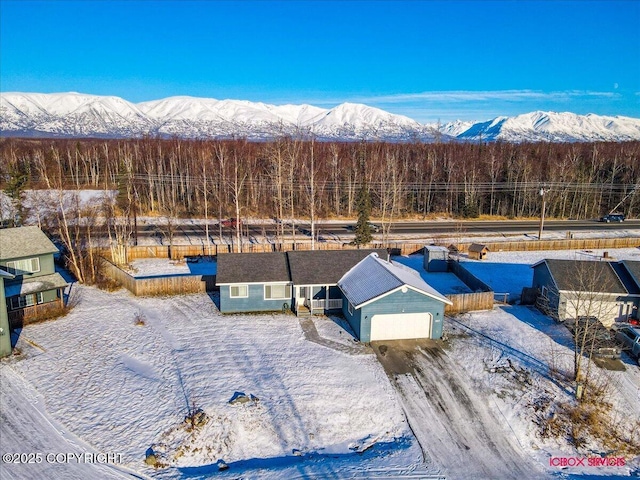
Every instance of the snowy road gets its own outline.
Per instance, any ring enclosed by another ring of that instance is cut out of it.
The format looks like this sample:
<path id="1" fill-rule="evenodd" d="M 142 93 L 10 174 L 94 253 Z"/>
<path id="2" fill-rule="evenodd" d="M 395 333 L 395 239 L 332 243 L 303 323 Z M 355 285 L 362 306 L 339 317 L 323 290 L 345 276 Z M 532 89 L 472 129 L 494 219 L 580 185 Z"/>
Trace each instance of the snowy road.
<path id="1" fill-rule="evenodd" d="M 488 398 L 477 394 L 469 378 L 460 373 L 460 369 L 444 350 L 434 342 L 422 341 L 374 343 L 374 349 L 399 394 L 410 425 L 422 447 L 427 461 L 440 466 L 441 472 L 449 478 L 473 478 L 530 479 L 547 477 L 538 464 L 519 448 L 517 438 L 502 428 L 503 422 L 495 418 L 488 404 Z"/>

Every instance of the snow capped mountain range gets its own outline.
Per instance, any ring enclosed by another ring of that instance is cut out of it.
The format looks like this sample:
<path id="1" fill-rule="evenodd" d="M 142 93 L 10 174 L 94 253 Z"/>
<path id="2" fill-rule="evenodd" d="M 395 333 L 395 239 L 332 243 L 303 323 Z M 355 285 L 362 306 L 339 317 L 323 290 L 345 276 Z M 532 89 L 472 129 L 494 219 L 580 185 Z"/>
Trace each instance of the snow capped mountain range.
<path id="1" fill-rule="evenodd" d="M 536 112 L 510 117 L 498 117 L 492 120 L 478 123 L 459 121 L 438 125 L 421 124 L 409 118 L 361 104 L 344 103 L 331 109 L 325 109 L 309 105 L 284 105 L 278 106 L 255 102 L 187 97 L 175 97 L 134 104 L 115 96 L 99 96 L 74 93 L 47 94 L 29 93 L 0 93 L 0 132 L 1 136 L 130 138 L 148 135 L 152 136 L 194 138 L 247 138 L 253 140 L 264 140 L 286 135 L 312 135 L 321 140 L 447 141 L 457 139 L 468 141 L 490 141 L 499 140 L 511 142 L 536 141 L 564 142 L 583 141 L 619 141 L 640 140 L 640 119 L 616 116 L 578 115 L 570 113 Z"/>

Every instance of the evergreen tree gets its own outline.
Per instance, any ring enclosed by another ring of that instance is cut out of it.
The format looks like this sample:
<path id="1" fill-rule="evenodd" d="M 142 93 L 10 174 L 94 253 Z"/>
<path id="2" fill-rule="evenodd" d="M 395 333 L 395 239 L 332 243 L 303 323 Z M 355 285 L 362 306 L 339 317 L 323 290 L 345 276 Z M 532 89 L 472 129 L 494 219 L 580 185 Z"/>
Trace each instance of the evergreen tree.
<path id="1" fill-rule="evenodd" d="M 356 204 L 358 212 L 358 220 L 355 229 L 355 235 L 354 244 L 359 246 L 367 244 L 372 240 L 372 236 L 369 221 L 371 210 L 371 200 L 370 193 L 366 185 L 363 184 L 360 189 L 356 200 Z"/>

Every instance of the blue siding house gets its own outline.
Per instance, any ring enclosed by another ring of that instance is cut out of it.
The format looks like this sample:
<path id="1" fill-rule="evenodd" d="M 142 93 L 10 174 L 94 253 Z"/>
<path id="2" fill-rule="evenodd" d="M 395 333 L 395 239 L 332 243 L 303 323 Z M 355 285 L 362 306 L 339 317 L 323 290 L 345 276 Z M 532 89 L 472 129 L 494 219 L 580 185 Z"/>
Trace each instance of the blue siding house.
<path id="1" fill-rule="evenodd" d="M 386 257 L 386 250 L 371 250 L 361 250 L 276 252 L 255 254 L 240 253 L 219 255 L 218 262 L 216 283 L 220 288 L 220 312 L 227 313 L 253 312 L 294 310 L 298 316 L 324 313 L 333 310 L 341 311 L 342 306 L 342 295 L 337 286 L 338 280 L 350 269 L 373 251 Z"/>
<path id="2" fill-rule="evenodd" d="M 220 312 L 225 313 L 255 312 L 288 310 L 292 303 L 292 288 L 287 257 L 285 253 L 262 253 L 256 254 L 231 253 L 218 256 L 218 261 L 216 283 L 220 289 Z"/>
<path id="3" fill-rule="evenodd" d="M 344 297 L 343 313 L 359 339 L 364 342 L 392 340 L 426 338 L 441 339 L 445 305 L 452 302 L 423 281 L 417 272 L 407 267 L 380 259 L 375 253 L 365 258 L 341 278 L 338 285 Z"/>

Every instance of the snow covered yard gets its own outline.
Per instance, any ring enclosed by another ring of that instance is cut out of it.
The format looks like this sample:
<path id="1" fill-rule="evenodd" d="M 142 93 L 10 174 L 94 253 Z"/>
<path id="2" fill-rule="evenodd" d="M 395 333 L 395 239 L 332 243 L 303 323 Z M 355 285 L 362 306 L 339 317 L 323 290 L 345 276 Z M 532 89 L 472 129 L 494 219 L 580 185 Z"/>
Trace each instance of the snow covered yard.
<path id="1" fill-rule="evenodd" d="M 498 422 L 511 431 L 519 447 L 552 472 L 570 476 L 589 475 L 621 476 L 636 475 L 640 472 L 640 451 L 635 454 L 621 453 L 621 449 L 602 450 L 597 448 L 597 442 L 587 435 L 582 450 L 571 445 L 569 439 L 542 435 L 541 425 L 555 416 L 558 404 L 571 402 L 574 394 L 572 385 L 563 379 L 562 373 L 570 373 L 573 365 L 573 349 L 571 337 L 566 327 L 543 315 L 532 307 L 520 306 L 497 307 L 492 311 L 468 313 L 449 320 L 445 325 L 451 354 L 484 399 Z M 595 381 L 609 383 L 609 390 L 605 400 L 613 405 L 612 421 L 631 429 L 632 423 L 640 418 L 640 368 L 629 357 L 623 357 L 625 371 L 611 371 L 593 367 Z M 607 467 L 577 466 L 563 469 L 549 466 L 552 458 L 584 458 L 593 456 L 624 458 L 624 466 Z"/>
<path id="2" fill-rule="evenodd" d="M 122 453 L 122 466 L 152 476 L 172 478 L 202 474 L 207 476 L 221 458 L 231 466 L 229 475 L 257 471 L 272 465 L 268 473 L 278 478 L 287 470 L 318 472 L 329 471 L 337 465 L 332 456 L 340 457 L 343 469 L 361 473 L 369 468 L 386 469 L 420 464 L 421 453 L 408 428 L 394 393 L 374 355 L 349 355 L 306 341 L 296 317 L 289 315 L 220 315 L 210 297 L 202 295 L 141 299 L 122 291 L 107 293 L 87 287 L 78 287 L 79 303 L 69 315 L 56 321 L 26 326 L 17 344 L 22 353 L 2 362 L 3 382 L 20 376 L 38 392 L 47 415 L 97 451 Z M 192 409 L 202 409 L 209 419 L 202 427 L 190 430 L 184 420 Z M 144 464 L 145 452 L 151 447 L 169 468 L 157 471 Z M 256 396 L 260 400 L 236 406 L 228 403 L 236 391 Z M 355 452 L 370 448 L 366 461 Z M 331 330 L 340 338 L 335 326 L 326 324 L 320 330 Z M 21 447 L 2 443 L 3 452 Z M 135 317 L 142 319 L 144 325 L 135 325 Z M 13 475 L 20 478 L 20 469 L 13 469 Z M 23 438 L 23 448 L 33 446 Z M 15 431 L 9 438 L 20 438 Z"/>
<path id="3" fill-rule="evenodd" d="M 445 476 L 449 478 L 576 478 L 582 474 L 635 476 L 640 470 L 640 458 L 624 454 L 625 467 L 550 467 L 551 457 L 617 456 L 616 451 L 598 451 L 592 442 L 579 452 L 567 439 L 541 435 L 541 423 L 551 418 L 553 401 L 571 401 L 573 390 L 557 373 L 571 370 L 573 354 L 568 330 L 530 307 L 506 306 L 447 319 L 444 357 L 425 350 L 414 355 L 415 377 L 401 374 L 389 379 L 370 348 L 354 341 L 344 319 L 320 317 L 311 320 L 322 342 L 312 342 L 296 317 L 282 314 L 221 315 L 207 294 L 140 299 L 123 290 L 114 293 L 73 285 L 79 302 L 65 318 L 23 328 L 18 343 L 21 354 L 1 361 L 2 421 L 0 428 L 1 452 L 97 452 L 121 454 L 118 465 L 48 465 L 42 466 L 4 465 L 8 478 L 38 478 L 43 475 L 65 478 L 118 478 L 129 473 L 156 478 L 280 478 L 284 477 L 349 478 Z M 626 372 L 597 372 L 611 384 L 609 400 L 620 418 L 640 418 L 640 368 L 624 356 Z M 487 270 L 476 274 L 499 281 L 499 265 L 527 267 L 541 258 L 558 258 L 559 252 L 494 253 L 484 262 L 466 262 Z M 421 254 L 393 259 L 417 269 L 424 276 Z M 166 467 L 155 469 L 143 463 L 149 447 Z M 640 250 L 609 251 L 612 257 L 638 259 Z M 258 399 L 236 405 L 228 402 L 239 391 Z M 205 415 L 195 428 L 185 417 L 201 408 Z M 514 289 L 530 284 L 530 278 L 513 274 Z M 142 265 L 139 271 L 166 273 L 163 266 Z M 448 279 L 437 285 L 444 290 L 456 286 Z M 218 471 L 219 459 L 230 465 L 228 471 Z M 598 252 L 573 252 L 569 255 L 602 255 Z"/>
<path id="4" fill-rule="evenodd" d="M 203 257 L 190 260 L 174 260 L 163 258 L 146 258 L 133 260 L 125 270 L 135 277 L 142 277 L 172 275 L 216 275 L 217 271 L 217 262 L 209 257 Z"/>
<path id="5" fill-rule="evenodd" d="M 533 271 L 530 266 L 544 259 L 600 260 L 603 258 L 604 250 L 551 250 L 549 251 L 507 252 L 490 252 L 485 260 L 471 260 L 466 258 L 461 260 L 465 268 L 481 280 L 491 286 L 496 293 L 509 293 L 509 301 L 519 300 L 523 287 L 531 287 L 533 278 Z M 622 249 L 607 249 L 611 260 L 640 260 L 640 248 L 626 248 Z"/>

